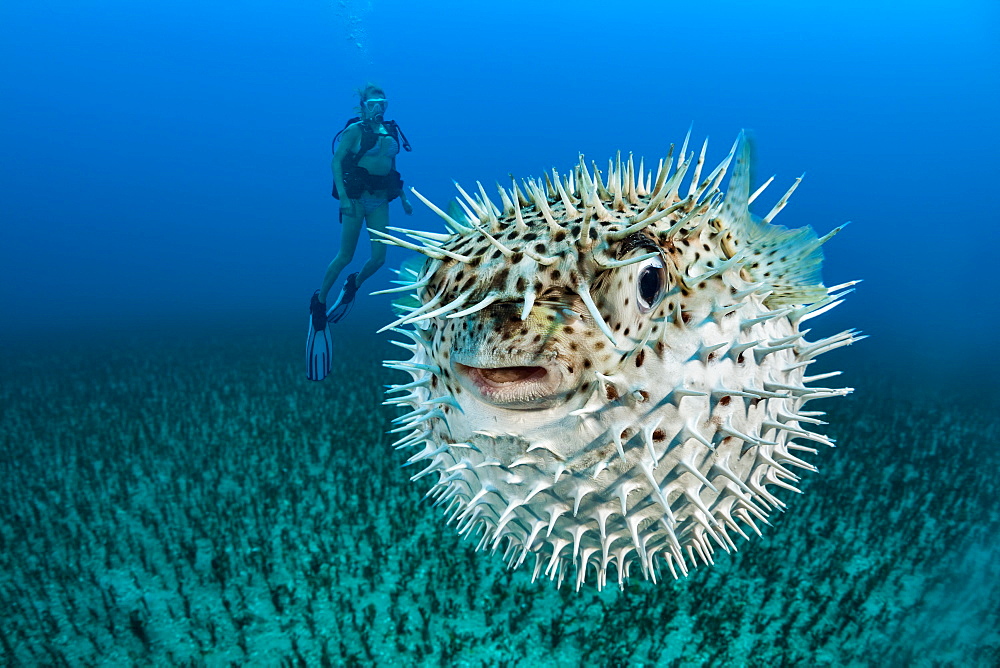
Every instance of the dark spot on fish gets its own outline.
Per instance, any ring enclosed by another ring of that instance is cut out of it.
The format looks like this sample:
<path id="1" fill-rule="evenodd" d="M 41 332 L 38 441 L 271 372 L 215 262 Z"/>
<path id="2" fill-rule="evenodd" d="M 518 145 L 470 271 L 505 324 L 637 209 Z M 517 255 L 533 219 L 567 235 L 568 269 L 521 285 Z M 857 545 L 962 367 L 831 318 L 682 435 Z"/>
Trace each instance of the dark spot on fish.
<path id="1" fill-rule="evenodd" d="M 661 429 L 657 429 L 653 431 L 652 438 L 654 442 L 662 442 L 666 437 L 666 433 Z"/>
<path id="2" fill-rule="evenodd" d="M 608 400 L 611 401 L 618 400 L 619 396 L 617 389 L 612 385 L 606 385 L 606 395 Z"/>
<path id="3" fill-rule="evenodd" d="M 504 266 L 494 277 L 490 284 L 490 290 L 498 292 L 502 291 L 506 288 L 506 284 L 509 274 L 509 268 Z"/>
<path id="4" fill-rule="evenodd" d="M 635 366 L 638 368 L 642 366 L 644 362 L 645 358 L 645 349 L 642 349 L 637 355 L 635 359 Z"/>
<path id="5" fill-rule="evenodd" d="M 719 401 L 719 405 L 725 406 L 729 405 L 731 401 L 731 397 L 728 395 L 722 397 Z"/>

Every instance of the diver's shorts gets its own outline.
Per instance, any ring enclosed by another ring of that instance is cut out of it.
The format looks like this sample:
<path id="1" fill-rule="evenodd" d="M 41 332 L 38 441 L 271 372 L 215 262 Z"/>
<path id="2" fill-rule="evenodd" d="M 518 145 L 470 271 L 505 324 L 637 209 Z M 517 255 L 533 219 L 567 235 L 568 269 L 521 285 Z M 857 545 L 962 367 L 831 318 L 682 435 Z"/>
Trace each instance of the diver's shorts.
<path id="1" fill-rule="evenodd" d="M 369 192 L 365 192 L 355 199 L 360 202 L 362 208 L 362 212 L 366 215 L 370 214 L 382 206 L 387 205 L 389 201 L 389 198 L 385 191 L 380 191 L 375 193 Z M 343 223 L 343 206 L 341 206 L 339 220 L 339 222 Z"/>
<path id="2" fill-rule="evenodd" d="M 377 193 L 365 192 L 358 198 L 362 204 L 365 214 L 372 213 L 380 207 L 387 204 L 389 200 L 387 195 L 383 192 Z"/>

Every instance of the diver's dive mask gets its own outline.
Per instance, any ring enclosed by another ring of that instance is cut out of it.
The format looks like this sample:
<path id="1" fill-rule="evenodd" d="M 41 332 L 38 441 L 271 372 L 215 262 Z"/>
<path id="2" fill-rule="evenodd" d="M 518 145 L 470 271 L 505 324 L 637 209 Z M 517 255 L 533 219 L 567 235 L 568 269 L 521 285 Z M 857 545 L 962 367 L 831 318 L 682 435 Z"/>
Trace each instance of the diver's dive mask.
<path id="1" fill-rule="evenodd" d="M 364 101 L 364 109 L 366 116 L 370 119 L 380 121 L 383 119 L 387 106 L 387 100 L 384 98 L 370 98 Z"/>

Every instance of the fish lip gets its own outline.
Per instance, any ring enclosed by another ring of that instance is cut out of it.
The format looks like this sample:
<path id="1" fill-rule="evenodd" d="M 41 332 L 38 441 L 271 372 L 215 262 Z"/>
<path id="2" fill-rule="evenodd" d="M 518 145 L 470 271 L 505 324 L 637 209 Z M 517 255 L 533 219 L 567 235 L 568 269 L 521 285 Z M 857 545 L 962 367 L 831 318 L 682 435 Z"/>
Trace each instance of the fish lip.
<path id="1" fill-rule="evenodd" d="M 566 390 L 566 379 L 561 366 L 546 360 L 533 359 L 529 360 L 509 360 L 501 364 L 494 360 L 487 366 L 484 361 L 476 360 L 483 366 L 467 364 L 453 360 L 452 367 L 461 385 L 482 401 L 494 406 L 517 410 L 537 410 L 549 407 L 558 402 Z M 505 370 L 520 377 L 505 382 L 494 377 Z"/>

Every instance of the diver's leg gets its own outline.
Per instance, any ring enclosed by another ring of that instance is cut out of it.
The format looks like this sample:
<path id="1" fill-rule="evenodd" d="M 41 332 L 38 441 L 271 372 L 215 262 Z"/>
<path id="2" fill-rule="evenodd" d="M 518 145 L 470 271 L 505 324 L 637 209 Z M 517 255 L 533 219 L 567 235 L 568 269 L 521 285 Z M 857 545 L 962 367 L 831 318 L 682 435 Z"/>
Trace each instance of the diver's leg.
<path id="1" fill-rule="evenodd" d="M 371 234 L 370 230 L 375 230 L 386 233 L 386 228 L 389 222 L 389 203 L 387 202 L 367 215 L 366 223 L 369 230 L 369 235 L 371 242 L 371 257 L 365 264 L 355 279 L 355 285 L 359 286 L 372 275 L 384 264 L 386 255 L 386 245 L 378 241 L 375 236 Z"/>
<path id="2" fill-rule="evenodd" d="M 360 202 L 355 205 L 356 216 L 342 215 L 341 244 L 337 255 L 327 268 L 319 294 L 319 300 L 325 304 L 329 292 L 336 281 L 340 273 L 353 259 L 365 214 Z"/>

